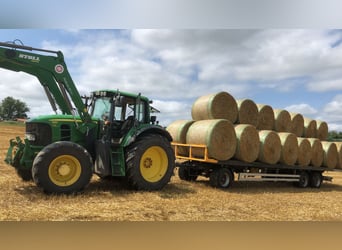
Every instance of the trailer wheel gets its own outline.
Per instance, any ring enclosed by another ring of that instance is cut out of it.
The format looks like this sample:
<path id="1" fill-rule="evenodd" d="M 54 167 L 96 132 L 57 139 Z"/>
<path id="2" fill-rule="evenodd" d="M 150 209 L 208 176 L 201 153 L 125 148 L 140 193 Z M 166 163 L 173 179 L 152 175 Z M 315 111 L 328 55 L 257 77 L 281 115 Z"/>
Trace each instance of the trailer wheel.
<path id="1" fill-rule="evenodd" d="M 310 178 L 310 186 L 314 188 L 320 188 L 321 185 L 323 180 L 323 177 L 321 172 L 317 172 L 315 171 L 311 173 Z"/>
<path id="2" fill-rule="evenodd" d="M 76 193 L 82 191 L 89 183 L 92 176 L 92 160 L 90 155 L 81 145 L 67 141 L 61 141 L 50 144 L 41 150 L 35 158 L 33 163 L 32 172 L 33 179 L 37 186 L 42 188 L 46 193 L 65 194 Z"/>
<path id="3" fill-rule="evenodd" d="M 190 169 L 187 167 L 179 167 L 178 171 L 178 175 L 181 180 L 190 181 L 196 181 L 196 180 L 198 176 L 199 175 L 191 175 L 189 171 Z"/>
<path id="4" fill-rule="evenodd" d="M 309 172 L 303 171 L 300 173 L 299 182 L 298 181 L 297 186 L 301 188 L 305 188 L 308 187 L 310 181 L 310 177 L 308 173 Z"/>
<path id="5" fill-rule="evenodd" d="M 231 170 L 226 168 L 222 168 L 215 170 L 211 173 L 209 178 L 210 184 L 211 186 L 219 188 L 228 188 L 234 180 L 234 176 Z"/>

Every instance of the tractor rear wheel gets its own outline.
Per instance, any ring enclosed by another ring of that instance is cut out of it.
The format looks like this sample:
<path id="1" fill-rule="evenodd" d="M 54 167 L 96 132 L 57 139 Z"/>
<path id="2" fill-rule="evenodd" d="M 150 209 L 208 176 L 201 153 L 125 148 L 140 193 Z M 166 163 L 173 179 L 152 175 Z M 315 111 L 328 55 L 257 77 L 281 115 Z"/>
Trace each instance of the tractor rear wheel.
<path id="1" fill-rule="evenodd" d="M 41 151 L 38 154 L 35 158 L 33 163 L 32 172 L 33 179 L 37 186 L 41 187 L 46 193 L 65 194 L 77 193 L 81 191 L 89 184 L 92 174 L 92 162 L 90 154 L 80 145 L 70 142 L 63 141 L 53 143 L 47 146 Z"/>
<path id="2" fill-rule="evenodd" d="M 126 175 L 129 186 L 137 190 L 159 190 L 165 186 L 169 182 L 174 170 L 174 165 L 175 159 L 173 150 L 169 141 L 163 136 L 156 134 L 150 134 L 142 136 L 135 142 L 126 149 Z"/>

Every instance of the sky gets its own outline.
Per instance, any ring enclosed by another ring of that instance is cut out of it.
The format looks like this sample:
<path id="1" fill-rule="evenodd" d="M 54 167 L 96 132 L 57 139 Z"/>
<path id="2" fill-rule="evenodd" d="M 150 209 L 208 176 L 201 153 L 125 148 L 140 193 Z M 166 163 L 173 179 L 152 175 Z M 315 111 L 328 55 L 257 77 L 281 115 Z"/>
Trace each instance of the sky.
<path id="1" fill-rule="evenodd" d="M 153 106 L 162 112 L 158 116 L 161 125 L 166 126 L 173 121 L 181 119 L 191 119 L 191 107 L 194 101 L 202 95 L 226 91 L 237 99 L 251 99 L 256 103 L 267 104 L 273 107 L 303 114 L 305 117 L 327 121 L 330 130 L 342 131 L 342 30 L 328 29 L 267 29 L 85 29 L 0 29 L 0 41 L 4 42 L 19 39 L 27 46 L 63 51 L 71 75 L 81 94 L 86 94 L 97 89 L 116 89 L 144 95 L 153 100 Z M 34 117 L 39 115 L 53 113 L 43 89 L 36 78 L 26 74 L 0 69 L 0 101 L 8 96 L 24 101 L 30 108 L 29 116 Z"/>

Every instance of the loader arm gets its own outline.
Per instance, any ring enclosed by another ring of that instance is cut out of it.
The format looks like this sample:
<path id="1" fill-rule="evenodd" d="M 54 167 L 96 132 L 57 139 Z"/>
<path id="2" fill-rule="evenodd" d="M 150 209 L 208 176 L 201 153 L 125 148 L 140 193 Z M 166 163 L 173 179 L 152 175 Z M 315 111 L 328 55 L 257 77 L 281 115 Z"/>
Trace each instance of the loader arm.
<path id="1" fill-rule="evenodd" d="M 75 115 L 74 108 L 75 107 L 80 117 L 84 123 L 91 123 L 91 118 L 83 101 L 69 73 L 61 51 L 55 51 L 36 48 L 10 43 L 6 43 L 0 42 L 0 68 L 18 72 L 24 72 L 37 77 L 44 89 L 52 108 L 56 113 L 57 109 L 57 105 L 63 114 L 68 114 Z M 35 53 L 31 51 L 37 51 L 40 53 Z"/>

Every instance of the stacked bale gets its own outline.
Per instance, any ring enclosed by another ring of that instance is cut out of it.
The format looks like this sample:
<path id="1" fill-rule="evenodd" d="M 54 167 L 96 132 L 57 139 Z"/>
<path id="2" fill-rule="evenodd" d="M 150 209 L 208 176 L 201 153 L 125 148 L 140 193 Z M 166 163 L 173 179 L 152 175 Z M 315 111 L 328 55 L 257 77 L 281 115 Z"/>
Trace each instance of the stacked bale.
<path id="1" fill-rule="evenodd" d="M 259 112 L 257 106 L 252 100 L 248 99 L 243 99 L 241 100 L 237 100 L 238 112 L 237 123 L 240 124 L 250 124 L 256 127 L 258 124 L 258 118 Z"/>
<path id="2" fill-rule="evenodd" d="M 295 134 L 297 137 L 301 137 L 303 135 L 304 129 L 304 118 L 301 114 L 295 113 L 290 113 L 291 121 L 290 132 Z"/>
<path id="3" fill-rule="evenodd" d="M 298 157 L 296 163 L 299 165 L 304 166 L 308 166 L 310 163 L 312 156 L 312 148 L 310 143 L 308 139 L 306 138 L 297 138 L 298 140 Z"/>
<path id="4" fill-rule="evenodd" d="M 260 144 L 260 148 L 258 157 L 258 161 L 270 164 L 275 164 L 279 161 L 281 153 L 281 142 L 279 136 L 276 132 L 269 130 L 263 130 L 259 131 Z"/>
<path id="5" fill-rule="evenodd" d="M 178 120 L 173 122 L 165 129 L 170 133 L 170 134 L 174 142 L 185 144 L 186 142 L 186 138 L 189 127 L 195 122 L 191 120 Z M 188 155 L 188 148 L 180 147 L 178 147 L 178 154 L 181 155 L 185 156 Z"/>
<path id="6" fill-rule="evenodd" d="M 307 138 L 316 138 L 317 126 L 317 122 L 314 120 L 308 118 L 304 118 L 304 131 L 303 136 Z"/>
<path id="7" fill-rule="evenodd" d="M 249 124 L 240 124 L 235 126 L 235 130 L 237 141 L 237 146 L 234 158 L 246 162 L 253 162 L 258 158 L 259 152 L 259 135 L 255 127 Z"/>
<path id="8" fill-rule="evenodd" d="M 258 122 L 257 129 L 260 130 L 272 130 L 274 127 L 274 112 L 272 107 L 268 105 L 258 104 L 257 105 L 258 111 L 259 113 L 258 118 Z"/>
<path id="9" fill-rule="evenodd" d="M 208 156 L 215 159 L 220 160 L 227 160 L 233 157 L 235 153 L 237 144 L 235 130 L 233 125 L 230 121 L 222 119 L 215 119 L 211 120 L 203 120 L 194 122 L 189 128 L 187 133 L 186 140 L 186 144 L 205 144 L 208 148 Z M 199 157 L 204 157 L 204 150 L 200 149 L 193 148 L 192 152 L 194 156 Z"/>
<path id="10" fill-rule="evenodd" d="M 342 142 L 335 142 L 335 144 L 337 148 L 337 164 L 336 168 L 342 169 Z"/>
<path id="11" fill-rule="evenodd" d="M 323 162 L 323 166 L 328 168 L 332 168 L 332 169 L 336 167 L 338 158 L 336 144 L 332 142 L 322 141 L 322 145 L 324 153 Z"/>
<path id="12" fill-rule="evenodd" d="M 275 121 L 274 126 L 274 130 L 278 132 L 288 132 L 290 131 L 291 123 L 291 117 L 288 111 L 280 109 L 274 109 L 274 117 Z"/>
<path id="13" fill-rule="evenodd" d="M 327 140 L 328 136 L 328 127 L 327 123 L 323 121 L 317 120 L 316 123 L 317 126 L 316 131 L 317 135 L 316 133 L 317 138 L 323 141 Z"/>
<path id="14" fill-rule="evenodd" d="M 310 164 L 315 167 L 321 167 L 323 162 L 324 154 L 324 153 L 321 141 L 319 139 L 315 138 L 308 138 L 309 143 L 310 141 L 312 155 L 311 159 Z"/>
<path id="15" fill-rule="evenodd" d="M 238 114 L 238 110 L 236 101 L 231 95 L 226 92 L 220 92 L 215 94 L 211 94 L 199 97 L 193 104 L 191 112 L 193 120 L 198 120 L 219 119 L 226 119 L 234 123 L 236 122 Z"/>
<path id="16" fill-rule="evenodd" d="M 281 163 L 289 165 L 293 165 L 296 163 L 298 155 L 298 143 L 297 138 L 294 134 L 286 132 L 278 132 L 279 135 L 281 143 L 281 150 L 280 163 Z"/>

